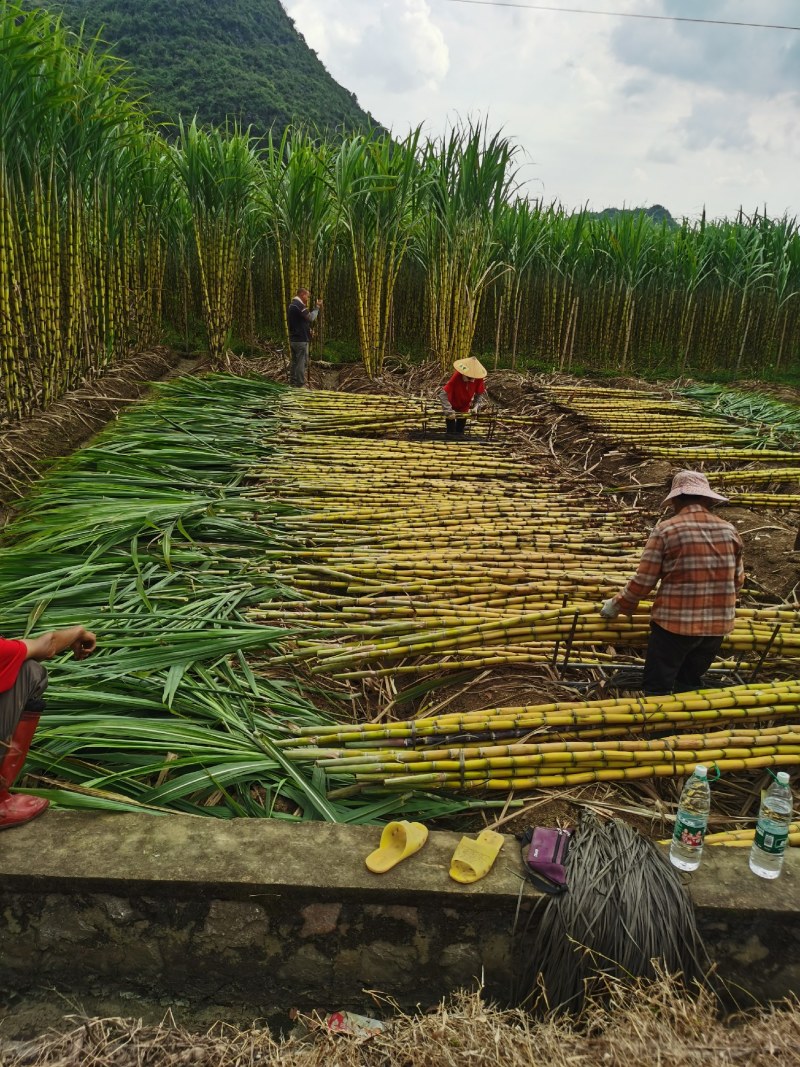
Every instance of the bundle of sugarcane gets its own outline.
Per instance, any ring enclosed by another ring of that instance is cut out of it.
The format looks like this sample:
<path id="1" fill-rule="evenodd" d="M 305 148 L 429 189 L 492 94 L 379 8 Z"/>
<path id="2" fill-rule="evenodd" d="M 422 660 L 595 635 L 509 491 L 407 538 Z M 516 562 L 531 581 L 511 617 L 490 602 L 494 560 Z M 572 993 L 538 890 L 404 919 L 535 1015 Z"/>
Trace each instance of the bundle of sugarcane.
<path id="1" fill-rule="evenodd" d="M 775 447 L 775 440 L 765 439 L 762 425 L 742 422 L 723 415 L 704 415 L 697 405 L 656 395 L 630 397 L 626 390 L 607 390 L 600 392 L 591 387 L 567 386 L 547 386 L 544 392 L 560 405 L 585 417 L 600 436 L 622 441 L 647 454 L 665 458 L 682 467 L 710 464 L 709 471 L 723 464 L 755 463 L 768 465 L 762 476 L 750 469 L 741 480 L 782 481 L 797 477 L 788 470 L 782 475 L 779 464 L 796 462 L 796 452 Z M 731 499 L 742 506 L 793 509 L 800 504 L 798 494 L 778 492 L 757 494 L 740 492 L 732 494 Z M 739 471 L 726 471 L 722 481 L 736 481 Z"/>
<path id="2" fill-rule="evenodd" d="M 546 385 L 543 391 L 560 405 L 585 417 L 597 425 L 598 430 L 613 430 L 623 439 L 630 433 L 647 440 L 651 432 L 658 437 L 667 429 L 674 431 L 675 438 L 688 444 L 693 440 L 696 432 L 707 433 L 724 440 L 751 440 L 755 443 L 763 441 L 763 433 L 758 433 L 755 427 L 742 420 L 714 413 L 705 413 L 700 405 L 684 399 L 676 399 L 660 392 L 632 396 L 627 389 L 607 390 L 601 393 L 592 387 Z"/>
<path id="3" fill-rule="evenodd" d="M 643 535 L 630 528 L 631 511 L 609 511 L 582 497 L 544 455 L 538 464 L 513 458 L 506 447 L 469 441 L 459 444 L 456 461 L 450 444 L 361 438 L 356 451 L 342 431 L 363 417 L 363 398 L 295 393 L 281 408 L 282 429 L 269 465 L 250 470 L 256 484 L 248 492 L 261 507 L 286 509 L 273 520 L 282 546 L 267 562 L 263 571 L 302 595 L 290 604 L 255 608 L 251 619 L 290 622 L 308 631 L 279 662 L 281 666 L 308 662 L 316 673 L 328 673 L 341 680 L 499 665 L 553 662 L 554 653 L 594 664 L 610 660 L 609 647 L 643 647 L 650 625 L 647 604 L 632 618 L 609 623 L 599 617 L 599 602 L 618 590 L 635 568 Z M 742 617 L 725 648 L 736 654 L 769 652 L 774 659 L 796 655 L 797 645 L 790 618 Z M 324 432 L 299 432 L 294 425 L 305 411 L 325 416 L 332 413 Z"/>
<path id="4" fill-rule="evenodd" d="M 564 701 L 508 708 L 492 708 L 460 713 L 451 713 L 392 723 L 369 723 L 302 729 L 280 744 L 299 749 L 308 746 L 345 744 L 365 748 L 409 748 L 426 738 L 437 744 L 445 744 L 447 738 L 459 740 L 467 733 L 472 738 L 485 735 L 490 740 L 517 735 L 516 730 L 541 733 L 548 728 L 557 730 L 559 738 L 580 734 L 582 738 L 625 736 L 629 724 L 643 723 L 663 731 L 663 723 L 724 722 L 794 713 L 800 704 L 800 680 L 787 680 L 761 685 L 749 684 L 656 697 L 619 697 L 585 701 Z"/>
<path id="5" fill-rule="evenodd" d="M 800 509 L 800 493 L 777 493 L 733 492 L 729 495 L 732 503 L 748 507 L 766 507 L 779 509 L 794 510 Z"/>
<path id="6" fill-rule="evenodd" d="M 519 655 L 528 655 L 530 662 L 550 662 L 555 643 L 569 642 L 569 647 L 594 662 L 602 646 L 644 647 L 649 634 L 649 614 L 646 608 L 629 617 L 606 620 L 600 616 L 597 603 L 578 602 L 521 614 L 500 610 L 492 615 L 482 615 L 479 608 L 460 616 L 454 614 L 404 618 L 387 623 L 360 624 L 338 623 L 329 617 L 325 621 L 325 639 L 337 638 L 337 644 L 327 644 L 318 640 L 299 640 L 295 650 L 277 660 L 282 664 L 312 661 L 311 672 L 348 680 L 436 669 L 463 669 L 466 662 L 520 662 Z M 723 651 L 736 653 L 763 653 L 767 651 L 786 660 L 800 658 L 800 623 L 792 613 L 777 610 L 773 618 L 767 608 L 759 612 L 760 618 L 748 617 L 737 618 L 735 628 L 724 640 Z M 414 664 L 401 665 L 396 661 L 413 658 Z"/>
<path id="7" fill-rule="evenodd" d="M 768 482 L 777 482 L 796 481 L 800 480 L 800 468 L 765 468 L 728 470 L 714 472 L 714 483 Z"/>
<path id="8" fill-rule="evenodd" d="M 739 830 L 730 830 L 704 835 L 704 843 L 708 845 L 747 848 L 751 847 L 755 836 L 755 829 L 741 829 Z M 790 823 L 787 844 L 794 847 L 800 847 L 800 822 Z M 663 845 L 667 845 L 671 842 L 669 838 L 658 842 Z"/>
<path id="9" fill-rule="evenodd" d="M 315 390 L 311 392 L 289 396 L 282 402 L 282 414 L 285 419 L 303 425 L 311 434 L 341 432 L 393 432 L 419 429 L 435 414 L 441 414 L 441 407 L 429 398 L 400 397 L 374 394 L 359 394 L 355 397 L 335 391 Z"/>
<path id="10" fill-rule="evenodd" d="M 800 761 L 800 723 L 758 725 L 760 721 L 800 717 L 800 680 L 763 686 L 742 686 L 662 697 L 555 703 L 521 708 L 503 708 L 417 719 L 410 722 L 316 729 L 310 727 L 279 743 L 289 761 L 311 761 L 349 795 L 353 790 L 397 790 L 417 788 L 459 792 L 526 790 L 607 781 L 686 776 L 700 763 L 716 765 L 722 772 L 795 765 Z M 656 736 L 669 727 L 696 732 Z M 711 723 L 721 728 L 699 734 L 696 729 Z M 632 729 L 643 735 L 631 739 Z"/>
<path id="11" fill-rule="evenodd" d="M 358 433 L 395 434 L 410 431 L 425 431 L 433 427 L 439 428 L 443 419 L 441 404 L 434 396 L 397 396 L 381 394 L 345 394 L 335 391 L 315 390 L 309 393 L 294 394 L 282 404 L 285 419 L 296 421 L 312 433 Z M 480 413 L 469 411 L 461 414 L 470 422 L 472 434 L 485 437 L 489 429 L 493 430 L 507 422 L 531 423 L 531 416 L 515 416 L 493 407 Z"/>

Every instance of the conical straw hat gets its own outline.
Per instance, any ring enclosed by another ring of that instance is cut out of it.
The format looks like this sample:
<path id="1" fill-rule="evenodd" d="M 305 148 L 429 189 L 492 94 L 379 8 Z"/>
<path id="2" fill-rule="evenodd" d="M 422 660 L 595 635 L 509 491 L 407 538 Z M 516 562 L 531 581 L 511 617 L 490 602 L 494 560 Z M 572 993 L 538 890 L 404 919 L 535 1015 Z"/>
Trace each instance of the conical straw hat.
<path id="1" fill-rule="evenodd" d="M 464 375 L 474 379 L 486 379 L 488 372 L 476 357 L 468 357 L 468 358 L 455 361 L 453 365 L 455 370 Z"/>

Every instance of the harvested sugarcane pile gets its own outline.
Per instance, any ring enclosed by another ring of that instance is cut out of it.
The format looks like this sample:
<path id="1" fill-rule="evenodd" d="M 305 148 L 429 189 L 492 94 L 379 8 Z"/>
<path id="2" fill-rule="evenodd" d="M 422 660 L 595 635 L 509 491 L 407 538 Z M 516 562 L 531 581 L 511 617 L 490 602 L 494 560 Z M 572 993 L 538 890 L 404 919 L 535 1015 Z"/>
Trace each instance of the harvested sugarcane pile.
<path id="1" fill-rule="evenodd" d="M 306 662 L 311 672 L 344 681 L 510 665 L 594 666 L 619 659 L 619 650 L 645 646 L 649 630 L 649 605 L 643 604 L 634 616 L 608 621 L 599 617 L 599 602 L 616 592 L 635 569 L 644 535 L 631 526 L 638 513 L 632 509 L 610 511 L 593 484 L 565 474 L 544 452 L 515 455 L 508 438 L 432 442 L 374 436 L 380 423 L 392 434 L 421 418 L 418 401 L 302 392 L 279 401 L 281 429 L 268 465 L 250 468 L 257 487 L 247 492 L 261 508 L 280 507 L 274 526 L 281 544 L 264 570 L 281 585 L 302 595 L 290 602 L 254 608 L 248 617 L 301 629 L 293 650 L 274 662 L 289 668 Z M 742 610 L 724 647 L 732 662 L 769 653 L 772 663 L 800 658 L 800 621 L 794 611 L 767 607 Z"/>
<path id="2" fill-rule="evenodd" d="M 766 432 L 763 424 L 737 418 L 729 407 L 724 413 L 705 411 L 692 391 L 679 398 L 656 392 L 574 385 L 549 384 L 544 387 L 544 393 L 559 407 L 574 412 L 587 420 L 593 432 L 606 441 L 625 444 L 649 456 L 666 460 L 678 468 L 698 467 L 721 483 L 733 503 L 748 507 L 790 510 L 800 508 L 800 470 L 797 466 L 797 451 L 780 438 Z M 758 483 L 764 488 L 754 489 L 751 483 Z"/>
<path id="3" fill-rule="evenodd" d="M 301 427 L 306 434 L 335 434 L 339 431 L 349 434 L 385 436 L 392 438 L 403 435 L 440 438 L 443 415 L 440 403 L 434 397 L 437 382 L 426 381 L 422 375 L 422 388 L 418 395 L 410 394 L 347 392 L 321 389 L 286 394 L 281 401 L 281 418 Z M 494 435 L 498 429 L 513 427 L 516 433 L 521 426 L 532 423 L 533 418 L 490 406 L 481 413 L 467 412 L 462 416 L 469 421 L 471 437 L 483 440 Z"/>
<path id="4" fill-rule="evenodd" d="M 301 728 L 295 737 L 277 742 L 289 761 L 302 763 L 312 761 L 329 779 L 333 796 L 351 796 L 358 791 L 371 795 L 417 788 L 463 794 L 519 791 L 661 777 L 683 778 L 699 764 L 713 764 L 722 772 L 745 772 L 769 767 L 794 766 L 800 762 L 800 680 L 760 686 L 740 686 L 662 697 L 554 703 L 426 717 L 404 722 L 363 724 L 357 727 Z"/>
<path id="5" fill-rule="evenodd" d="M 393 758 L 363 783 L 338 768 L 317 767 L 312 745 L 294 742 L 380 713 L 394 728 L 388 709 L 373 699 L 396 676 L 412 675 L 411 690 L 474 678 L 483 667 L 524 667 L 537 682 L 579 664 L 596 673 L 623 661 L 647 639 L 647 612 L 609 623 L 599 617 L 599 604 L 631 574 L 642 544 L 635 509 L 612 510 L 592 480 L 570 477 L 543 451 L 516 451 L 510 438 L 471 433 L 458 444 L 410 439 L 420 419 L 419 402 L 293 392 L 262 382 L 219 375 L 169 384 L 153 404 L 139 405 L 87 448 L 49 473 L 5 533 L 0 575 L 0 633 L 26 634 L 81 621 L 98 632 L 101 648 L 90 664 L 57 663 L 25 783 L 63 806 L 212 815 L 369 822 L 400 815 L 424 819 L 506 804 L 515 779 L 539 782 L 589 773 L 591 781 L 653 775 L 665 750 L 654 745 L 641 757 L 616 744 L 655 722 L 662 734 L 731 722 L 740 733 L 714 736 L 668 755 L 674 769 L 715 751 L 732 760 L 784 757 L 795 743 L 794 731 L 744 732 L 737 712 L 697 711 L 692 728 L 679 707 L 642 715 L 639 704 L 586 718 L 578 741 L 594 745 L 603 755 L 553 760 L 550 752 L 458 753 L 457 784 L 449 768 Z M 728 646 L 731 666 L 779 675 L 796 671 L 800 637 L 796 613 L 786 608 L 755 605 L 741 611 Z M 559 705 L 540 723 L 515 712 L 506 728 L 502 719 L 447 721 L 443 744 L 482 748 L 488 740 L 526 745 L 530 733 L 564 732 L 576 716 Z M 350 759 L 350 743 L 326 734 L 324 759 Z M 395 753 L 438 720 L 425 719 L 412 737 L 378 744 Z M 511 758 L 503 773 L 471 762 Z M 372 676 L 389 680 L 374 687 L 359 684 Z"/>

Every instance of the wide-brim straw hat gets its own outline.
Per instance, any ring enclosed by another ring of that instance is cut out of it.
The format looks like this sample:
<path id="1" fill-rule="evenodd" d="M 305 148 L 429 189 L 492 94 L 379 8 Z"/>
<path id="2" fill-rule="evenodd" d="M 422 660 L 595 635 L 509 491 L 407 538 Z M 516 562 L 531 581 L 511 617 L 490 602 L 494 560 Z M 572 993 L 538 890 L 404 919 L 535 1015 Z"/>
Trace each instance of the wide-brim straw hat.
<path id="1" fill-rule="evenodd" d="M 716 502 L 728 502 L 728 498 L 711 489 L 707 477 L 701 472 L 689 470 L 683 470 L 675 474 L 669 494 L 664 498 L 664 503 L 681 495 L 705 497 Z"/>
<path id="2" fill-rule="evenodd" d="M 453 365 L 455 370 L 464 375 L 474 379 L 486 379 L 488 372 L 476 357 L 470 357 L 455 361 Z"/>

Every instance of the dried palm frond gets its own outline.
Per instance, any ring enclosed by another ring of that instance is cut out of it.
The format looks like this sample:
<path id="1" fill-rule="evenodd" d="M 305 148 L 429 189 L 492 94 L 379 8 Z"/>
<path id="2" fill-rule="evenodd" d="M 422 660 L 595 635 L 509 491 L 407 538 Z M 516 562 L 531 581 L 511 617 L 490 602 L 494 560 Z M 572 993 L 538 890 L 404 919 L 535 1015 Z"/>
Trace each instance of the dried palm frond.
<path id="1" fill-rule="evenodd" d="M 709 962 L 695 923 L 692 905 L 677 873 L 653 842 L 617 818 L 603 824 L 591 811 L 583 814 L 567 860 L 567 892 L 547 899 L 534 909 L 518 945 L 518 976 L 515 994 L 520 1002 L 578 1013 L 587 1001 L 599 996 L 609 975 L 615 979 L 654 979 L 660 967 L 670 974 L 679 974 L 688 988 L 702 982 L 709 969 Z"/>

